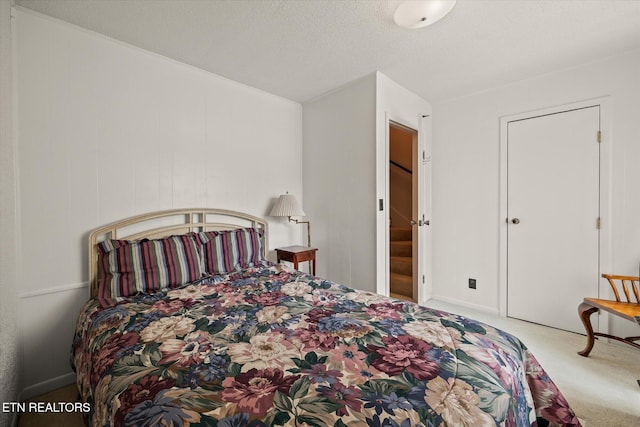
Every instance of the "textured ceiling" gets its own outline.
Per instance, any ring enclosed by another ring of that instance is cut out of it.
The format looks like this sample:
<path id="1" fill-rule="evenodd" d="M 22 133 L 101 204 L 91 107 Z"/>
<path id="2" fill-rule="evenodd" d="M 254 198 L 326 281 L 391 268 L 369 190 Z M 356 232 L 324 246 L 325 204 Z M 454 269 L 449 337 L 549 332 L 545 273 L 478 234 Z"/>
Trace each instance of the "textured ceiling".
<path id="1" fill-rule="evenodd" d="M 32 9 L 234 80 L 295 101 L 303 102 L 377 70 L 426 99 L 434 101 L 455 97 L 599 59 L 624 51 L 640 48 L 640 0 L 459 0 L 451 13 L 441 21 L 429 27 L 413 30 L 397 27 L 392 17 L 399 0 L 135 0 L 15 0 L 16 5 Z"/>

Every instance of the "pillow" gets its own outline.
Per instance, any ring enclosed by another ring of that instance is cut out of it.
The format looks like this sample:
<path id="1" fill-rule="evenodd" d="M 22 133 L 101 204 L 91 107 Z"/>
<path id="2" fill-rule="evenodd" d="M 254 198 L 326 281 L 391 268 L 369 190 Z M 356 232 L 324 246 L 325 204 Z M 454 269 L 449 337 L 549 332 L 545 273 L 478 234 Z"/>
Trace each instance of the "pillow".
<path id="1" fill-rule="evenodd" d="M 202 275 L 202 261 L 200 255 L 200 244 L 194 232 L 155 240 L 145 239 L 137 241 L 121 240 L 106 240 L 97 244 L 98 252 L 98 297 L 106 300 L 134 295 L 140 293 L 149 293 L 179 286 L 200 279 Z"/>
<path id="2" fill-rule="evenodd" d="M 241 268 L 263 265 L 266 263 L 263 253 L 261 238 L 265 230 L 254 228 L 240 228 L 240 229 L 225 231 L 216 231 L 200 232 L 198 235 L 203 247 L 203 255 L 205 272 L 211 274 L 225 274 Z"/>

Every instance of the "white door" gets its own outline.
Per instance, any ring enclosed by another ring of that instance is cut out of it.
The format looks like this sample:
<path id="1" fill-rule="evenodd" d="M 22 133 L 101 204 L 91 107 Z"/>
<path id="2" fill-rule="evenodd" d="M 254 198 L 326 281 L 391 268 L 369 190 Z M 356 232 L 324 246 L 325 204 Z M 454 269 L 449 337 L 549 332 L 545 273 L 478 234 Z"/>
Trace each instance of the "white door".
<path id="1" fill-rule="evenodd" d="M 599 267 L 599 182 L 600 148 L 598 137 L 600 126 L 600 106 L 595 106 L 508 122 L 507 129 L 507 182 L 507 316 L 576 332 L 583 333 L 584 329 L 577 315 L 577 307 L 585 296 L 598 297 Z"/>

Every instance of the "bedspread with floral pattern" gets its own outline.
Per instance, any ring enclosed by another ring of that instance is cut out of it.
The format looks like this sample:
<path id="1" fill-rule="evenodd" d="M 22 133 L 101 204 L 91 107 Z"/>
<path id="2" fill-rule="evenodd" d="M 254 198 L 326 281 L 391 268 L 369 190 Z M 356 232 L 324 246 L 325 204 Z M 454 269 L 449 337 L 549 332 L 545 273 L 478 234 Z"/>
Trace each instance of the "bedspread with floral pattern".
<path id="1" fill-rule="evenodd" d="M 525 346 L 515 336 L 470 319 L 366 292 L 358 291 L 278 265 L 208 278 L 194 284 L 154 294 L 137 296 L 105 309 L 92 299 L 82 309 L 74 340 L 72 358 L 82 399 L 91 403 L 90 425 L 97 426 L 212 426 L 223 427 L 260 426 L 341 426 L 459 427 L 556 425 L 577 426 L 581 425 L 561 393 Z"/>

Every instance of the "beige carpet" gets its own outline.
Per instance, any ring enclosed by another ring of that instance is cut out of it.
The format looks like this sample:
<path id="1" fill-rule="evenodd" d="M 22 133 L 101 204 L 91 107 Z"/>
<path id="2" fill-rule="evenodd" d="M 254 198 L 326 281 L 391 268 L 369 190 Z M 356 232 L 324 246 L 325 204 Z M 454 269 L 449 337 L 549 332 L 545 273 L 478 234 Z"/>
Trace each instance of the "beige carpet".
<path id="1" fill-rule="evenodd" d="M 575 354 L 585 346 L 585 336 L 513 319 L 501 317 L 438 301 L 429 301 L 428 306 L 438 309 L 460 314 L 495 326 L 519 337 L 534 354 L 565 396 L 585 427 L 640 427 L 640 388 L 637 382 L 640 377 L 640 351 L 627 347 L 598 340 L 590 356 L 585 358 Z M 46 427 L 74 427 L 84 425 L 80 414 L 22 414 L 19 421 L 19 427 L 41 426 Z M 73 402 L 76 397 L 75 385 L 71 385 L 32 399 L 41 402 Z"/>
<path id="2" fill-rule="evenodd" d="M 20 413 L 18 423 L 18 427 L 81 427 L 85 425 L 81 413 L 27 413 Z M 60 402 L 72 402 L 76 401 L 77 395 L 75 384 L 67 386 L 29 400 L 35 402 L 49 402 L 53 403 Z"/>
<path id="3" fill-rule="evenodd" d="M 514 319 L 502 317 L 439 301 L 428 301 L 427 306 L 466 316 L 492 325 L 517 336 L 532 352 L 565 396 L 585 427 L 640 427 L 640 388 L 637 382 L 640 377 L 640 351 L 620 344 L 610 344 L 601 339 L 597 340 L 591 353 L 586 359 L 576 353 L 584 348 L 586 341 L 585 336 Z"/>

